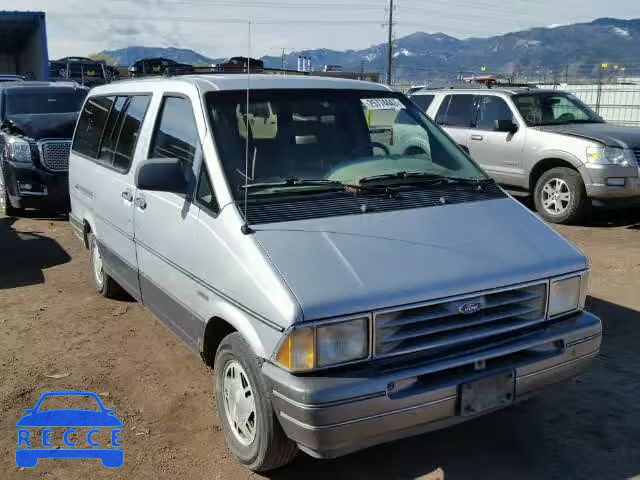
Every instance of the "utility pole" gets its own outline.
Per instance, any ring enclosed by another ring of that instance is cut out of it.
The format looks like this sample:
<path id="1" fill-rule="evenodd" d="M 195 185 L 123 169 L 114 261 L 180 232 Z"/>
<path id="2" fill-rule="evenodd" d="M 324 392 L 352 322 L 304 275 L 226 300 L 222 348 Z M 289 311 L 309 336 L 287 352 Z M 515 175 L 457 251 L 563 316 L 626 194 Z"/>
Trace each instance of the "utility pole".
<path id="1" fill-rule="evenodd" d="M 393 20 L 394 4 L 394 0 L 390 0 L 389 11 L 388 36 L 388 54 L 387 77 L 387 84 L 391 86 L 392 80 L 392 75 L 393 53 Z"/>
<path id="2" fill-rule="evenodd" d="M 282 51 L 281 60 L 281 69 L 284 70 L 286 69 L 286 57 L 285 50 L 283 47 Z"/>

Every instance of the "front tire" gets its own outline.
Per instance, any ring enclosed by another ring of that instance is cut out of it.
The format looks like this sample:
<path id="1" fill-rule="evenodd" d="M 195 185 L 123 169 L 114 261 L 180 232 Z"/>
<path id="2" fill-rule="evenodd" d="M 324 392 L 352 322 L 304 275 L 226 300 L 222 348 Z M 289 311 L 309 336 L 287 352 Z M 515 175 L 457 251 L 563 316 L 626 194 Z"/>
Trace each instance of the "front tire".
<path id="1" fill-rule="evenodd" d="M 226 337 L 221 343 L 216 354 L 214 372 L 215 397 L 218 411 L 228 445 L 237 460 L 251 470 L 257 472 L 270 471 L 291 463 L 297 452 L 297 445 L 286 437 L 273 411 L 268 395 L 255 355 L 240 333 L 234 332 Z"/>
<path id="2" fill-rule="evenodd" d="M 534 192 L 534 200 L 537 211 L 545 221 L 558 224 L 569 224 L 576 223 L 584 218 L 590 206 L 590 201 L 587 195 L 585 187 L 579 172 L 565 167 L 559 167 L 550 170 L 542 174 L 538 180 Z"/>
<path id="3" fill-rule="evenodd" d="M 90 258 L 90 263 L 93 282 L 98 293 L 104 297 L 112 299 L 120 297 L 122 293 L 122 290 L 118 284 L 104 271 L 102 258 L 96 237 L 91 233 L 88 234 L 88 239 Z"/>

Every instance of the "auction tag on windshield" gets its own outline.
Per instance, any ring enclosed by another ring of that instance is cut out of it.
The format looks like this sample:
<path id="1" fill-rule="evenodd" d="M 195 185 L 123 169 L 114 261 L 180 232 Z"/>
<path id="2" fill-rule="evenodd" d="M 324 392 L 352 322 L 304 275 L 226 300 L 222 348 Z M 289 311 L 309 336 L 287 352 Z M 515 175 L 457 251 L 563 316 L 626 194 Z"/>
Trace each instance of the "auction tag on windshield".
<path id="1" fill-rule="evenodd" d="M 406 108 L 404 104 L 396 98 L 368 98 L 364 99 L 361 99 L 362 104 L 369 110 L 397 110 Z"/>

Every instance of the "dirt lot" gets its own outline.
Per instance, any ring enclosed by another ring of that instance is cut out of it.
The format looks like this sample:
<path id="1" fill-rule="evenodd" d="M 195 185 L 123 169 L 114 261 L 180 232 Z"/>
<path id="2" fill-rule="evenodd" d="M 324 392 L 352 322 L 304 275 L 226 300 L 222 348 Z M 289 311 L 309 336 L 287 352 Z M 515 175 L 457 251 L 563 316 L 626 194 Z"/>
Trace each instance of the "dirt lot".
<path id="1" fill-rule="evenodd" d="M 66 221 L 33 218 L 16 220 L 0 217 L 0 478 L 176 478 L 242 479 L 251 476 L 228 453 L 212 399 L 211 372 L 147 311 L 135 303 L 110 301 L 97 296 L 90 283 L 87 254 Z M 604 319 L 606 334 L 601 355 L 590 372 L 576 381 L 549 390 L 544 396 L 503 412 L 487 416 L 454 428 L 375 448 L 336 460 L 321 462 L 300 454 L 291 467 L 270 476 L 274 479 L 399 479 L 422 478 L 441 468 L 447 479 L 579 478 L 584 479 L 625 479 L 640 475 L 640 380 L 637 372 L 640 360 L 640 211 L 621 213 L 599 212 L 591 227 L 561 227 L 560 231 L 587 253 L 592 263 L 590 309 Z M 41 460 L 36 468 L 19 470 L 13 462 L 18 433 L 15 425 L 25 408 L 32 408 L 42 393 L 55 390 L 86 390 L 99 393 L 107 408 L 113 408 L 123 423 L 124 466 L 117 470 L 104 469 L 98 460 Z"/>

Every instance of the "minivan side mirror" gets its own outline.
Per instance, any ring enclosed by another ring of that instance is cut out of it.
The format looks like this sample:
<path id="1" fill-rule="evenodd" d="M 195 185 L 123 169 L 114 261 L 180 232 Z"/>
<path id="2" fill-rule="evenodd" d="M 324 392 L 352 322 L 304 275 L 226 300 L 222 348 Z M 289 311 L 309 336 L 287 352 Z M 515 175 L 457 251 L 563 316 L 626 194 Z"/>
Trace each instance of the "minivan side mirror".
<path id="1" fill-rule="evenodd" d="M 185 171 L 181 160 L 174 158 L 153 158 L 139 162 L 135 174 L 135 183 L 136 187 L 143 190 L 168 192 L 181 194 L 186 193 L 187 181 L 185 177 Z"/>
<path id="2" fill-rule="evenodd" d="M 495 120 L 494 125 L 494 130 L 500 132 L 514 133 L 518 131 L 518 125 L 513 122 L 514 121 L 508 120 Z"/>

